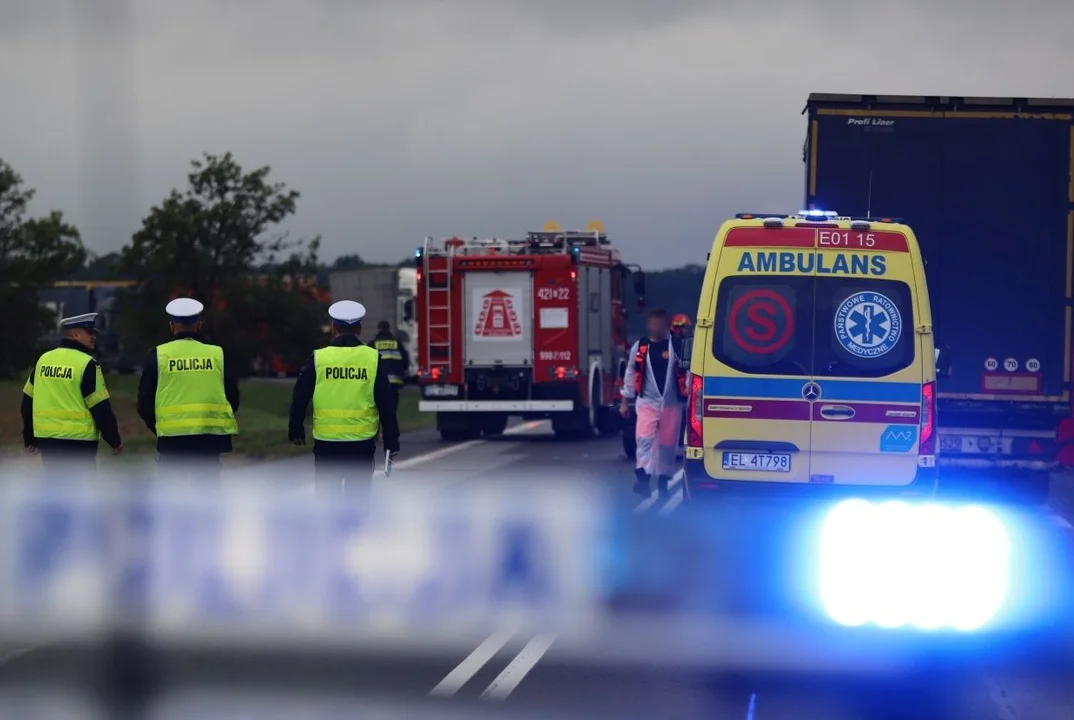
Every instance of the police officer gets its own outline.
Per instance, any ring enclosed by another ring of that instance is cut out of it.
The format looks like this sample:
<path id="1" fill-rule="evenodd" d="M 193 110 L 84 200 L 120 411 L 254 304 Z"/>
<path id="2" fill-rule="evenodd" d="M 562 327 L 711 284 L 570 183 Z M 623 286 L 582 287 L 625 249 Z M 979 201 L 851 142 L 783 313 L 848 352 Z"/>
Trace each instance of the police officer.
<path id="1" fill-rule="evenodd" d="M 92 471 L 98 448 L 98 438 L 103 438 L 117 456 L 123 450 L 116 420 L 100 366 L 92 357 L 97 337 L 96 312 L 62 319 L 59 324 L 64 337 L 59 347 L 46 352 L 39 358 L 24 387 L 21 409 L 24 445 L 32 454 L 40 451 L 46 475 L 52 479 L 63 479 L 74 474 Z"/>
<path id="2" fill-rule="evenodd" d="M 294 387 L 289 424 L 289 440 L 296 445 L 304 445 L 306 441 L 304 421 L 311 400 L 313 405 L 312 433 L 314 438 L 315 488 L 317 492 L 345 493 L 361 492 L 369 488 L 373 473 L 378 429 L 386 449 L 396 456 L 399 450 L 399 429 L 396 413 L 396 402 L 386 367 L 377 351 L 358 340 L 366 310 L 360 303 L 345 300 L 334 303 L 329 309 L 332 326 L 332 340 L 329 346 L 315 351 L 302 368 Z"/>
<path id="3" fill-rule="evenodd" d="M 179 298 L 169 302 L 165 309 L 174 339 L 157 347 L 151 354 L 144 367 L 138 389 L 138 412 L 148 428 L 156 435 L 160 464 L 168 476 L 181 478 L 193 473 L 200 480 L 218 482 L 221 468 L 220 455 L 233 450 L 232 438 L 238 431 L 235 413 L 239 406 L 239 393 L 236 369 L 227 359 L 221 347 L 208 343 L 200 332 L 203 303 L 190 298 Z"/>
<path id="4" fill-rule="evenodd" d="M 380 353 L 380 360 L 383 364 L 390 383 L 394 391 L 397 407 L 401 390 L 405 383 L 406 374 L 409 367 L 409 358 L 405 348 L 391 332 L 390 325 L 387 321 L 381 321 L 378 325 L 378 333 L 374 338 L 373 347 Z"/>

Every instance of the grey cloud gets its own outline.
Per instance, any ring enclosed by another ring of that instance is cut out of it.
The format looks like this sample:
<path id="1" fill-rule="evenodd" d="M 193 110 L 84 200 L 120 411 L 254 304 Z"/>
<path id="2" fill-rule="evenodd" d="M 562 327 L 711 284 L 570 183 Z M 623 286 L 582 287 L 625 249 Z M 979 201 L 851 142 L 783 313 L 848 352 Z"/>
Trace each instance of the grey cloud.
<path id="1" fill-rule="evenodd" d="M 985 0 L 975 3 L 892 2 L 756 0 L 695 1 L 431 0 L 352 2 L 341 0 L 140 0 L 119 20 L 91 23 L 57 0 L 26 1 L 17 16 L 0 0 L 0 21 L 18 17 L 22 38 L 0 44 L 0 52 L 25 59 L 24 70 L 0 70 L 0 120 L 8 142 L 0 150 L 41 192 L 42 202 L 69 210 L 91 246 L 104 251 L 121 245 L 151 204 L 183 180 L 187 162 L 202 151 L 232 150 L 248 166 L 271 164 L 277 177 L 303 192 L 293 232 L 325 235 L 325 255 L 357 251 L 375 260 L 401 259 L 425 234 L 519 234 L 552 219 L 571 226 L 599 216 L 631 260 L 655 267 L 702 260 L 719 220 L 740 209 L 796 209 L 802 195 L 801 147 L 806 125 L 798 114 L 809 92 L 1074 96 L 1073 4 L 1028 0 L 1017 6 Z M 45 32 L 68 32 L 67 45 L 38 41 Z M 49 7 L 51 19 L 27 9 Z"/>

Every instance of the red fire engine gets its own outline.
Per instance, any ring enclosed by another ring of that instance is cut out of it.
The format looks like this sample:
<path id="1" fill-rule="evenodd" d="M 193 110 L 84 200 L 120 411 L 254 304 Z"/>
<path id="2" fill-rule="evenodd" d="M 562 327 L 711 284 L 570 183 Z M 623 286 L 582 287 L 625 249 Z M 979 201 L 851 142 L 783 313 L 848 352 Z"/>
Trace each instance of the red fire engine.
<path id="1" fill-rule="evenodd" d="M 625 266 L 596 220 L 583 232 L 564 232 L 554 222 L 520 240 L 429 240 L 416 251 L 419 384 L 422 392 L 420 411 L 437 413 L 437 427 L 444 440 L 459 441 L 503 433 L 510 415 L 529 419 L 550 418 L 557 437 L 580 437 L 618 432 L 616 383 L 627 363 L 627 310 L 624 300 L 626 282 L 631 276 L 640 307 L 644 300 L 644 274 L 635 266 Z"/>

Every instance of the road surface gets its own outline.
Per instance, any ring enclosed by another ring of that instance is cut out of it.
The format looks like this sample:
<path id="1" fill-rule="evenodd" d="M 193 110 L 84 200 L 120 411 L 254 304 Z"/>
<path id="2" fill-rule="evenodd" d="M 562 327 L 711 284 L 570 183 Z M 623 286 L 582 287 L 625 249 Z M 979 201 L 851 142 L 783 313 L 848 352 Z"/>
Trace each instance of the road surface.
<path id="1" fill-rule="evenodd" d="M 418 717 L 418 711 L 461 708 L 479 713 L 489 708 L 520 713 L 517 717 L 709 718 L 849 720 L 880 717 L 1059 720 L 1074 718 L 1074 667 L 1027 668 L 994 663 L 970 670 L 928 672 L 906 681 L 829 679 L 822 681 L 756 676 L 723 677 L 666 668 L 580 666 L 561 650 L 556 637 L 493 635 L 470 649 L 422 662 L 384 658 L 375 662 L 296 659 L 264 672 L 216 658 L 179 658 L 168 661 L 172 677 L 261 682 L 274 687 L 318 677 L 338 692 L 341 686 L 353 695 L 384 702 L 418 701 L 416 708 L 385 717 Z M 505 437 L 446 446 L 429 430 L 404 437 L 404 455 L 389 483 L 433 480 L 445 493 L 472 482 L 533 482 L 570 473 L 581 483 L 609 484 L 639 514 L 673 523 L 682 506 L 681 484 L 675 483 L 671 498 L 639 500 L 629 492 L 633 474 L 615 438 L 572 443 L 556 441 L 542 422 L 514 425 Z M 67 663 L 73 675 L 79 661 L 71 654 L 51 648 L 8 648 L 0 656 L 0 694 L 31 683 Z M 1074 574 L 1074 505 L 1070 501 L 1074 480 L 1058 478 L 1053 507 L 1037 513 L 1036 520 L 1064 543 L 1071 561 L 1066 571 Z M 301 457 L 263 467 L 232 470 L 228 480 L 236 482 L 267 478 L 285 492 L 307 492 L 311 458 Z M 6 717 L 0 698 L 0 719 Z"/>

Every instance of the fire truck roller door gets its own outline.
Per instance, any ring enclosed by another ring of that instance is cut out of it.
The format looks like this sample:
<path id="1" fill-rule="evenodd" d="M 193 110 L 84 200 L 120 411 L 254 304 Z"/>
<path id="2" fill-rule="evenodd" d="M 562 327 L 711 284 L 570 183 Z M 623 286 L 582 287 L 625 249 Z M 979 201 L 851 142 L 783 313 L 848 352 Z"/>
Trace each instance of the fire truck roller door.
<path id="1" fill-rule="evenodd" d="M 465 365 L 469 367 L 518 366 L 533 367 L 532 300 L 532 275 L 527 272 L 472 272 L 465 275 L 463 290 L 465 297 Z"/>

